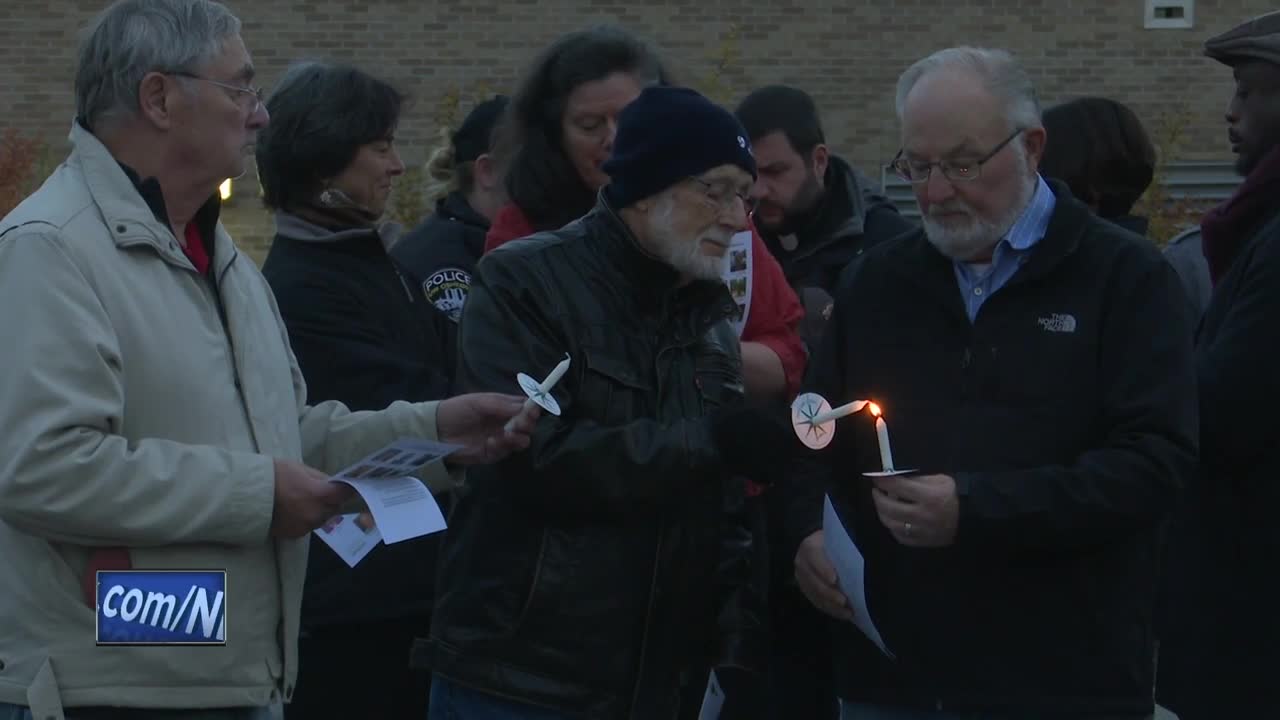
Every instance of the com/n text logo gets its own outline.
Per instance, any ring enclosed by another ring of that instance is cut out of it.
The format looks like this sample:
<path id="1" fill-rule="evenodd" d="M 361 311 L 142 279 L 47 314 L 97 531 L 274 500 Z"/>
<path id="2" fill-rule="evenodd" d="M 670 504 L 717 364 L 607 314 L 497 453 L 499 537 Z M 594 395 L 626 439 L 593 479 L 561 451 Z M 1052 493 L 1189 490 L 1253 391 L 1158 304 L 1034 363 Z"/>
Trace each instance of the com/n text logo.
<path id="1" fill-rule="evenodd" d="M 226 605 L 226 571 L 182 571 L 114 570 L 97 572 L 96 642 L 100 645 L 225 645 Z"/>

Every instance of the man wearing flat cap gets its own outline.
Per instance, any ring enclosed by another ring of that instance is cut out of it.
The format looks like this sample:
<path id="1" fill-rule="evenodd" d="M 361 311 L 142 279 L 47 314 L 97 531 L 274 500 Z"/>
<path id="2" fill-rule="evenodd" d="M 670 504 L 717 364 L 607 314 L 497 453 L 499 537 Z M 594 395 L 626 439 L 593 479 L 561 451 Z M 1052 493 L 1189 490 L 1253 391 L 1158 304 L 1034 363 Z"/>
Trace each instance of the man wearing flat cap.
<path id="1" fill-rule="evenodd" d="M 1280 581 L 1276 578 L 1280 546 L 1280 527 L 1275 514 L 1280 504 L 1280 427 L 1274 417 L 1280 402 L 1280 375 L 1275 364 L 1280 351 L 1280 12 L 1271 12 L 1206 41 L 1204 54 L 1232 68 L 1236 87 L 1226 111 L 1227 134 L 1243 184 L 1228 201 L 1207 213 L 1202 223 L 1203 247 L 1215 287 L 1196 341 L 1200 426 L 1200 467 L 1171 530 L 1168 557 L 1168 612 L 1161 635 L 1157 698 L 1184 719 L 1280 717 L 1280 699 L 1275 686 L 1280 661 Z"/>
<path id="2" fill-rule="evenodd" d="M 760 646 L 760 609 L 750 589 L 752 545 L 742 512 L 744 486 L 734 476 L 775 477 L 795 435 L 774 431 L 743 406 L 742 359 L 730 319 L 736 305 L 721 277 L 731 236 L 747 228 L 749 194 L 757 172 L 746 132 L 732 114 L 684 87 L 652 87 L 621 111 L 611 157 L 602 168 L 611 179 L 591 213 L 561 229 L 508 243 L 480 260 L 460 325 L 459 384 L 464 387 L 514 390 L 520 371 L 541 379 L 568 353 L 569 368 L 551 392 L 561 409 L 536 425 L 528 452 L 486 474 L 473 474 L 457 499 L 443 548 L 432 632 L 417 656 L 435 671 L 431 718 L 675 718 L 681 684 L 706 682 L 706 667 L 715 667 L 718 679 L 738 675 Z"/>

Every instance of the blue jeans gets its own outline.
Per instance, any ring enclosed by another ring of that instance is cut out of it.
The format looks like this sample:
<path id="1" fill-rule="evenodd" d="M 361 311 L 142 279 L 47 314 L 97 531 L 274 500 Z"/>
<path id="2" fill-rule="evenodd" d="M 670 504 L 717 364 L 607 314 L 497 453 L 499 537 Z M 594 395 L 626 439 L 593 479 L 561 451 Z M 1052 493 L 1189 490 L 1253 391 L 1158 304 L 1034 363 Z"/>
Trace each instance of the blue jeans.
<path id="1" fill-rule="evenodd" d="M 427 720 L 569 720 L 568 716 L 552 710 L 508 700 L 476 691 L 454 683 L 438 675 L 433 675 Z"/>

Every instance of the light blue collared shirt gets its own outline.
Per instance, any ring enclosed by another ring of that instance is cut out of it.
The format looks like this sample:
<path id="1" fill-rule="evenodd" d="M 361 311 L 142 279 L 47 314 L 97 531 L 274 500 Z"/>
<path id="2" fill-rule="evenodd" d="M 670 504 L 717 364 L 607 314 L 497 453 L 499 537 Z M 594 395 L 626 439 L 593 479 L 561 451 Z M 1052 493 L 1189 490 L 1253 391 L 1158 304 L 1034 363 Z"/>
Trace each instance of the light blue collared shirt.
<path id="1" fill-rule="evenodd" d="M 1045 236 L 1053 212 L 1056 206 L 1056 199 L 1052 191 L 1043 178 L 1037 175 L 1037 186 L 1030 203 L 1005 235 L 994 248 L 991 265 L 980 274 L 968 264 L 956 260 L 953 264 L 956 278 L 969 319 L 973 323 L 983 302 L 1007 283 L 1030 256 L 1032 248 Z"/>

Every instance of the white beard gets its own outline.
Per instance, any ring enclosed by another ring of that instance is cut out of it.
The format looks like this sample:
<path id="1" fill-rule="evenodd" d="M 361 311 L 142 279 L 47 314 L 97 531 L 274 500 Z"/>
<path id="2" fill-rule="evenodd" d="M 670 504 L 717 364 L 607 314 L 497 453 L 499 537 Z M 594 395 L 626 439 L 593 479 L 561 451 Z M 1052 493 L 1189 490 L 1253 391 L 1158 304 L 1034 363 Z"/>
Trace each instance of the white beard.
<path id="1" fill-rule="evenodd" d="M 650 217 L 650 251 L 680 273 L 696 279 L 707 280 L 718 280 L 722 278 L 728 263 L 728 252 L 719 257 L 705 254 L 701 251 L 702 239 L 707 238 L 721 243 L 726 249 L 733 235 L 719 227 L 711 229 L 695 240 L 679 236 L 674 228 L 675 200 L 671 195 L 666 195 Z"/>
<path id="2" fill-rule="evenodd" d="M 931 205 L 929 213 L 922 214 L 922 223 L 928 239 L 943 255 L 961 262 L 972 261 L 985 255 L 1014 224 L 1029 204 L 1037 187 L 1037 179 L 1033 173 L 1020 184 L 1018 197 L 1001 216 L 991 219 L 980 217 L 975 210 L 957 196 L 945 203 Z M 931 215 L 954 212 L 963 213 L 967 218 L 964 222 L 943 224 Z"/>

